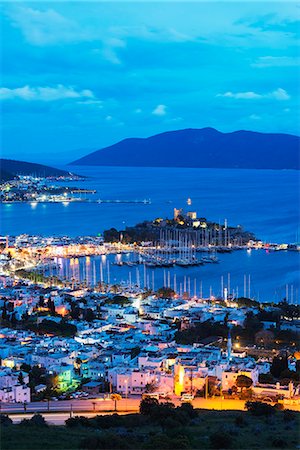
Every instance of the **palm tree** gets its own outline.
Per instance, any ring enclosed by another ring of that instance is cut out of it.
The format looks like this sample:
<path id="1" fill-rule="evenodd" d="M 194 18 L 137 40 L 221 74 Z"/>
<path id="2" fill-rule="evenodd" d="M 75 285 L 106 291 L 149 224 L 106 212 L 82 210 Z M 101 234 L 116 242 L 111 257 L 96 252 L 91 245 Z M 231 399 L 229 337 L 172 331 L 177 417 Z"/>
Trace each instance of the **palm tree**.
<path id="1" fill-rule="evenodd" d="M 123 397 L 119 394 L 115 393 L 113 393 L 110 398 L 115 402 L 115 411 L 117 411 L 117 402 L 121 400 L 122 398 Z"/>

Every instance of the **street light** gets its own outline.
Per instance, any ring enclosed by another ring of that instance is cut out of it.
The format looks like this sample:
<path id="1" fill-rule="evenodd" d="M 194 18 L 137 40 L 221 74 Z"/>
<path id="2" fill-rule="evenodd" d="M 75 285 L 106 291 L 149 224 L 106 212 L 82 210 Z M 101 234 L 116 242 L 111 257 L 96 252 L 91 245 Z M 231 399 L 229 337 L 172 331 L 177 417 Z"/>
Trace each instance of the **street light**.
<path id="1" fill-rule="evenodd" d="M 128 390 L 128 379 L 125 379 L 125 409 L 127 412 L 127 406 Z"/>

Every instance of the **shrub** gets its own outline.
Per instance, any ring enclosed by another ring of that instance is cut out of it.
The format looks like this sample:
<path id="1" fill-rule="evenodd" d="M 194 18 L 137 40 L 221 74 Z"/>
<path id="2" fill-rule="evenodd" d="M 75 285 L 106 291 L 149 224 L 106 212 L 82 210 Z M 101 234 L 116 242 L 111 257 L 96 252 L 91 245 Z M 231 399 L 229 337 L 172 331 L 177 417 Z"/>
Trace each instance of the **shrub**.
<path id="1" fill-rule="evenodd" d="M 179 449 L 183 450 L 190 449 L 191 445 L 189 439 L 186 435 L 182 434 L 176 435 L 176 437 L 169 437 L 168 435 L 160 433 L 156 433 L 158 434 L 151 435 L 143 446 L 142 448 L 151 450 L 155 449 L 156 450 L 172 450 Z"/>
<path id="2" fill-rule="evenodd" d="M 178 428 L 177 429 L 181 426 L 181 424 L 176 418 L 170 417 L 165 418 L 167 419 L 162 419 L 160 422 L 163 428 L 172 429 Z"/>
<path id="3" fill-rule="evenodd" d="M 40 414 L 35 414 L 29 419 L 23 419 L 20 424 L 20 425 L 27 426 L 31 426 L 46 427 L 48 426 L 46 421 L 44 417 Z"/>
<path id="4" fill-rule="evenodd" d="M 238 415 L 240 416 L 235 417 L 235 425 L 239 427 L 243 427 L 243 426 L 247 425 L 247 421 L 246 423 L 244 416 L 242 415 Z"/>
<path id="5" fill-rule="evenodd" d="M 86 427 L 90 426 L 90 422 L 88 418 L 83 416 L 76 416 L 70 418 L 65 421 L 66 426 L 70 428 L 79 427 L 79 426 Z"/>
<path id="6" fill-rule="evenodd" d="M 191 403 L 183 403 L 180 408 L 177 409 L 183 412 L 189 416 L 190 418 L 194 418 L 198 416 L 198 412 L 196 411 Z"/>
<path id="7" fill-rule="evenodd" d="M 247 401 L 245 405 L 247 410 L 253 415 L 256 416 L 269 416 L 275 413 L 275 409 L 270 405 L 259 401 L 255 402 Z"/>
<path id="8" fill-rule="evenodd" d="M 4 414 L 1 414 L 0 417 L 0 425 L 3 426 L 7 426 L 12 425 L 13 422 L 8 415 Z"/>
<path id="9" fill-rule="evenodd" d="M 87 450 L 116 449 L 130 449 L 131 447 L 128 441 L 127 437 L 120 436 L 115 434 L 108 433 L 100 436 L 93 436 L 85 438 L 80 442 L 79 448 Z"/>
<path id="10" fill-rule="evenodd" d="M 213 433 L 210 437 L 210 439 L 211 447 L 215 449 L 227 449 L 231 447 L 232 443 L 232 438 L 230 434 L 224 431 L 220 431 Z"/>
<path id="11" fill-rule="evenodd" d="M 146 415 L 150 415 L 154 408 L 158 406 L 159 404 L 158 400 L 154 398 L 148 397 L 147 397 L 140 402 L 140 406 L 139 411 L 140 409 L 140 414 Z"/>
<path id="12" fill-rule="evenodd" d="M 277 403 L 272 407 L 275 409 L 279 411 L 283 411 L 284 409 L 284 405 L 281 403 Z"/>
<path id="13" fill-rule="evenodd" d="M 284 410 L 283 415 L 283 419 L 285 422 L 289 422 L 295 420 L 296 418 L 296 413 L 294 411 L 290 410 Z"/>
<path id="14" fill-rule="evenodd" d="M 278 438 L 274 438 L 276 439 L 273 439 L 272 443 L 272 447 L 278 448 L 282 449 L 286 447 L 287 445 L 284 439 Z"/>

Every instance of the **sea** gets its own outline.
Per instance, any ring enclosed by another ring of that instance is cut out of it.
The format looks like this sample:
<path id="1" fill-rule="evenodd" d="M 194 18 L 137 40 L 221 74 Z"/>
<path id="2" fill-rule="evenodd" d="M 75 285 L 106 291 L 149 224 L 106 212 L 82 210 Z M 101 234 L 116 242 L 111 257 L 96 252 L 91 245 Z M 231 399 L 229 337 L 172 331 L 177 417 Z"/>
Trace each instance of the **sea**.
<path id="1" fill-rule="evenodd" d="M 299 213 L 300 187 L 299 172 L 290 170 L 256 170 L 179 168 L 107 167 L 89 167 L 73 166 L 63 168 L 87 177 L 84 181 L 68 182 L 70 186 L 97 190 L 96 194 L 83 194 L 82 198 L 89 198 L 92 202 L 73 202 L 61 204 L 30 204 L 20 203 L 0 205 L 1 216 L 0 231 L 2 235 L 35 234 L 47 236 L 56 235 L 97 235 L 112 227 L 119 229 L 159 217 L 172 217 L 174 208 L 182 208 L 186 211 L 196 211 L 198 216 L 209 220 L 224 223 L 225 218 L 229 226 L 241 225 L 244 229 L 253 232 L 257 238 L 270 243 L 299 243 Z M 295 251 L 271 251 L 255 250 L 248 252 L 243 250 L 219 255 L 220 263 L 190 268 L 172 268 L 169 275 L 162 269 L 157 269 L 147 275 L 152 282 L 154 276 L 156 288 L 161 286 L 166 278 L 173 280 L 175 273 L 177 286 L 185 282 L 196 288 L 196 294 L 201 287 L 204 296 L 212 292 L 218 295 L 222 286 L 229 284 L 230 289 L 243 295 L 247 279 L 246 294 L 250 284 L 251 296 L 262 301 L 278 301 L 287 296 L 290 302 L 299 303 L 299 279 L 300 253 Z M 143 274 L 137 274 L 135 268 L 129 276 L 130 268 L 115 266 L 111 258 L 110 275 L 111 281 L 115 282 L 133 280 L 137 276 L 143 279 Z M 97 203 L 99 199 L 104 200 L 121 201 L 118 203 Z M 187 199 L 191 199 L 191 205 L 187 204 Z"/>

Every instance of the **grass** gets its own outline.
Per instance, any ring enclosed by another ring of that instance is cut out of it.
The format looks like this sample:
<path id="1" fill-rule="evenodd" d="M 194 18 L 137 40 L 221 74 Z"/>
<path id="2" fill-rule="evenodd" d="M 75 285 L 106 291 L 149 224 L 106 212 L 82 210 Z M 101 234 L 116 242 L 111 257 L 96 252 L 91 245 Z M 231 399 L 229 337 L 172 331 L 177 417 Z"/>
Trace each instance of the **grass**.
<path id="1" fill-rule="evenodd" d="M 198 415 L 189 426 L 180 427 L 170 424 L 170 428 L 162 429 L 159 425 L 151 426 L 147 425 L 134 428 L 112 428 L 108 430 L 103 430 L 82 427 L 70 428 L 63 426 L 50 426 L 46 427 L 15 425 L 3 426 L 1 432 L 1 450 L 73 450 L 82 448 L 81 443 L 84 438 L 98 437 L 110 434 L 106 444 L 89 448 L 100 449 L 120 448 L 112 445 L 111 436 L 121 436 L 121 440 L 128 443 L 133 449 L 147 448 L 164 449 L 170 448 L 174 449 L 181 448 L 179 444 L 169 443 L 168 439 L 177 439 L 181 435 L 187 436 L 189 443 L 187 449 L 208 449 L 212 448 L 210 436 L 217 431 L 220 435 L 231 435 L 232 441 L 229 448 L 242 450 L 265 449 L 298 449 L 299 445 L 300 414 L 296 414 L 296 420 L 285 421 L 282 411 L 268 418 L 264 417 L 255 417 L 246 412 L 228 411 L 208 411 L 200 410 Z M 151 442 L 156 444 L 151 448 Z"/>

